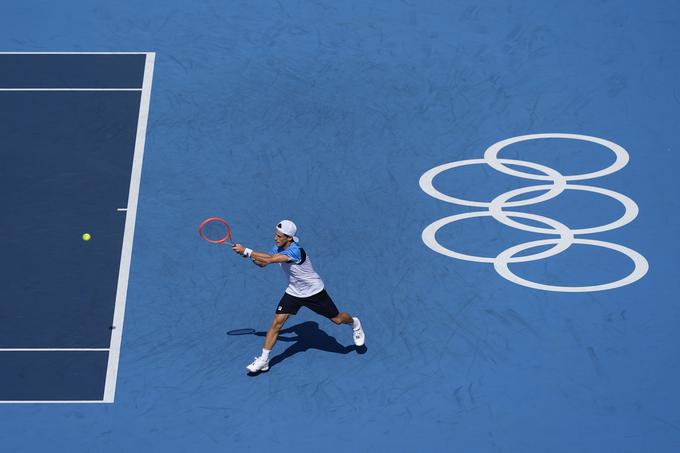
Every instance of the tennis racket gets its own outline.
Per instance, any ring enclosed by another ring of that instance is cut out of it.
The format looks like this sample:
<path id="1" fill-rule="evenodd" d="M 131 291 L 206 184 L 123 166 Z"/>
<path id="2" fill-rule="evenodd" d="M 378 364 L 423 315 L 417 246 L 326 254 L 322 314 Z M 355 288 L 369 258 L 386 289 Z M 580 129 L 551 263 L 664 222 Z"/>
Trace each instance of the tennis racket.
<path id="1" fill-rule="evenodd" d="M 226 220 L 218 217 L 212 217 L 201 222 L 198 229 L 200 236 L 205 240 L 211 243 L 220 244 L 228 244 L 233 246 L 234 244 L 231 234 L 231 230 L 229 225 Z"/>

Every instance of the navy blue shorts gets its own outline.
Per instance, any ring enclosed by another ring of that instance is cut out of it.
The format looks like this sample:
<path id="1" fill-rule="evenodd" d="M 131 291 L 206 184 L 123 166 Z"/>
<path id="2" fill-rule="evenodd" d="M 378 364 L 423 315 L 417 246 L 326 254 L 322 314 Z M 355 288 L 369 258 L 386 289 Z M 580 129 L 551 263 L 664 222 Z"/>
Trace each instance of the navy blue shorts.
<path id="1" fill-rule="evenodd" d="M 276 310 L 276 314 L 284 314 L 295 315 L 302 306 L 306 307 L 311 310 L 320 315 L 330 319 L 336 317 L 340 312 L 329 295 L 325 289 L 309 297 L 300 298 L 293 296 L 285 292 Z"/>

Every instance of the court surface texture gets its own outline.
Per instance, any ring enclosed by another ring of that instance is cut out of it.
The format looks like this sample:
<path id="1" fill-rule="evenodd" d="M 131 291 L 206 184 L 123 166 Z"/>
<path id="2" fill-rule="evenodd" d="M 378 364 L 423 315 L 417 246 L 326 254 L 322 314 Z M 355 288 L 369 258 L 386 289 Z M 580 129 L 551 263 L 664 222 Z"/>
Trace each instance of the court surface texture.
<path id="1" fill-rule="evenodd" d="M 680 6 L 674 2 L 611 1 L 235 2 L 42 2 L 6 2 L 0 17 L 0 186 L 4 195 L 0 324 L 0 452 L 91 452 L 354 451 L 670 453 L 680 451 L 680 397 L 679 210 Z M 229 220 L 234 240 L 261 252 L 271 249 L 275 225 L 282 219 L 295 220 L 301 243 L 339 308 L 361 318 L 367 337 L 365 348 L 354 347 L 351 330 L 303 309 L 286 323 L 267 372 L 251 376 L 244 369 L 262 349 L 262 341 L 286 284 L 277 265 L 260 269 L 222 245 L 206 243 L 197 233 L 199 222 L 215 215 Z"/>

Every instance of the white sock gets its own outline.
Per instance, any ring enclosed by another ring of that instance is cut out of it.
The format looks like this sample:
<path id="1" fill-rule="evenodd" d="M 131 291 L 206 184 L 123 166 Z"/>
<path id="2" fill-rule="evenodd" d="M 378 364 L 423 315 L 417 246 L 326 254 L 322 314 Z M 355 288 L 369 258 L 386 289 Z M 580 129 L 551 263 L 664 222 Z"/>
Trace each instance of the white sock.
<path id="1" fill-rule="evenodd" d="M 353 318 L 353 323 L 352 325 L 353 329 L 357 329 L 361 327 L 361 324 L 358 318 L 354 317 Z"/>
<path id="2" fill-rule="evenodd" d="M 262 349 L 262 351 L 261 358 L 265 360 L 266 362 L 269 358 L 269 355 L 271 351 L 272 350 Z"/>

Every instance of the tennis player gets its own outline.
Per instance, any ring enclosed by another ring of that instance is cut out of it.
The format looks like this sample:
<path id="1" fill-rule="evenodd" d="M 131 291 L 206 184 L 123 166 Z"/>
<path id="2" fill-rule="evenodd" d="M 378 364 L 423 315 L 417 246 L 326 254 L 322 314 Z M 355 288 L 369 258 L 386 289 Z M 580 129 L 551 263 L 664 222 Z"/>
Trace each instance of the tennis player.
<path id="1" fill-rule="evenodd" d="M 296 225 L 291 220 L 282 220 L 276 227 L 274 238 L 275 245 L 269 253 L 258 252 L 239 244 L 234 244 L 232 248 L 235 252 L 245 257 L 250 257 L 255 264 L 262 267 L 275 263 L 279 263 L 288 280 L 288 286 L 277 307 L 274 318 L 265 338 L 262 354 L 246 367 L 249 372 L 267 371 L 269 367 L 269 355 L 275 344 L 282 327 L 289 317 L 296 314 L 300 308 L 304 306 L 329 319 L 337 325 L 344 324 L 352 325 L 354 344 L 358 346 L 363 346 L 365 342 L 365 336 L 359 319 L 344 312 L 340 312 L 329 295 L 324 288 L 324 284 L 321 278 L 315 271 L 305 250 L 298 245 L 299 239 L 295 235 L 297 231 Z"/>

